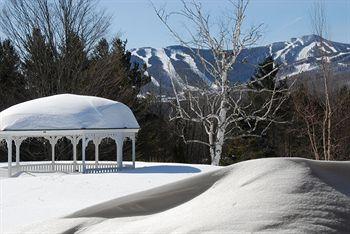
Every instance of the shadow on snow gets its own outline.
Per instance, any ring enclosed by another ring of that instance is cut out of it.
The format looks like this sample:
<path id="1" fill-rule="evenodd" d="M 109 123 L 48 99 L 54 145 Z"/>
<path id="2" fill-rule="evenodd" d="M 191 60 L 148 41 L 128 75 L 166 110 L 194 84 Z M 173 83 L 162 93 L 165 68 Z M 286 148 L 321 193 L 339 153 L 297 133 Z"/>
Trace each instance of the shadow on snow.
<path id="1" fill-rule="evenodd" d="M 201 170 L 197 168 L 189 166 L 175 165 L 163 165 L 161 166 L 148 166 L 139 168 L 131 169 L 125 169 L 118 173 L 168 173 L 172 174 L 181 173 L 197 173 L 201 172 Z"/>

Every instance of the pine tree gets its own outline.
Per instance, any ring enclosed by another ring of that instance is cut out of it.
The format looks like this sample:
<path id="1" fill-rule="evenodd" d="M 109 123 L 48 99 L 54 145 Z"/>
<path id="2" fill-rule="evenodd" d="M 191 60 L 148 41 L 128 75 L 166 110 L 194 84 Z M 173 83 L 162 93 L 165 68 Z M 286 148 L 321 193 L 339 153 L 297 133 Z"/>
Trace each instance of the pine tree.
<path id="1" fill-rule="evenodd" d="M 255 89 L 260 90 L 264 88 L 273 90 L 275 86 L 275 82 L 277 82 L 275 78 L 279 70 L 278 66 L 275 62 L 272 56 L 268 56 L 263 62 L 258 65 L 258 68 L 255 73 L 251 78 L 250 87 L 254 88 Z"/>
<path id="2" fill-rule="evenodd" d="M 44 37 L 39 29 L 34 28 L 32 33 L 33 34 L 27 37 L 27 52 L 24 58 L 23 66 L 24 74 L 28 82 L 29 89 L 31 93 L 32 98 L 34 98 L 52 95 L 57 93 L 58 90 L 56 60 L 51 46 L 46 42 Z"/>
<path id="3" fill-rule="evenodd" d="M 92 56 L 92 59 L 95 60 L 99 60 L 106 59 L 109 55 L 109 45 L 108 41 L 104 38 L 102 38 L 98 43 L 94 49 Z"/>
<path id="4" fill-rule="evenodd" d="M 0 42 L 0 111 L 10 106 L 22 101 L 26 100 L 26 96 L 25 81 L 23 77 L 20 72 L 20 61 L 19 56 L 17 52 L 12 44 L 10 40 L 5 40 L 2 42 Z"/>
<path id="5" fill-rule="evenodd" d="M 247 84 L 250 89 L 255 90 L 248 93 L 248 98 L 252 111 L 264 104 L 269 95 L 268 91 L 263 90 L 282 90 L 286 88 L 286 83 L 283 81 L 277 81 L 276 78 L 279 68 L 272 56 L 268 56 L 263 62 L 259 64 L 256 71 Z M 276 134 L 275 130 L 276 126 L 270 128 L 259 137 L 253 137 L 235 140 L 233 145 L 236 145 L 235 149 L 228 147 L 229 155 L 234 155 L 237 157 L 233 160 L 239 161 L 257 158 L 277 156 L 274 150 Z M 262 122 L 257 127 L 257 132 L 262 132 L 266 127 L 266 123 Z M 232 159 L 227 158 L 223 160 L 228 164 L 232 163 Z M 276 120 L 278 120 L 284 115 L 279 112 L 279 116 L 275 116 Z M 278 91 L 275 95 L 282 95 Z"/>
<path id="6" fill-rule="evenodd" d="M 115 38 L 112 42 L 110 46 L 106 39 L 101 39 L 95 48 L 92 56 L 89 76 L 91 81 L 86 92 L 95 95 L 115 100 L 117 100 L 132 106 L 137 102 L 137 94 L 139 93 L 142 86 L 150 81 L 150 78 L 145 74 L 146 68 L 145 66 L 141 67 L 137 64 L 131 62 L 131 53 L 126 48 L 127 41 L 124 41 L 119 38 Z"/>
<path id="7" fill-rule="evenodd" d="M 289 143 L 289 136 L 291 129 L 291 122 L 293 118 L 293 106 L 290 97 L 287 95 L 283 104 L 275 115 L 276 122 L 270 124 L 272 125 L 262 137 L 250 140 L 250 147 L 254 153 L 260 157 L 283 156 L 290 155 L 290 153 L 285 145 Z M 261 91 L 265 89 L 273 89 L 276 84 L 276 90 L 278 90 L 276 98 L 280 95 L 282 95 L 282 90 L 287 90 L 287 86 L 286 79 L 282 80 L 277 80 L 276 77 L 279 70 L 279 65 L 274 60 L 272 56 L 269 56 L 260 64 L 256 72 L 252 78 L 250 85 L 255 89 Z M 265 96 L 264 92 L 256 93 L 250 94 L 251 100 L 253 100 L 253 105 L 260 105 L 263 103 Z M 276 123 L 278 122 L 284 123 L 282 124 Z M 260 128 L 266 127 L 262 125 Z"/>
<path id="8" fill-rule="evenodd" d="M 58 93 L 81 93 L 85 86 L 87 81 L 87 76 L 88 68 L 89 64 L 88 55 L 84 48 L 86 48 L 82 39 L 78 34 L 73 31 L 67 32 L 67 37 L 64 43 L 61 47 L 58 61 L 59 61 L 58 82 Z"/>

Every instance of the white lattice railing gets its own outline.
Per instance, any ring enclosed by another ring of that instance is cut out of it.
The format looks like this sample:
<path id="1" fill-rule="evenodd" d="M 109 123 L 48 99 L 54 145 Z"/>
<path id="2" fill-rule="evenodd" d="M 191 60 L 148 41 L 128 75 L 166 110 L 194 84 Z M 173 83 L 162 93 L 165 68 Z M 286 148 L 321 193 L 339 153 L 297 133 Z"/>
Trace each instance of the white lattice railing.
<path id="1" fill-rule="evenodd" d="M 77 164 L 66 162 L 68 163 L 55 163 L 53 164 L 49 162 L 48 163 L 26 164 L 22 164 L 18 166 L 13 166 L 13 173 L 24 172 L 64 172 L 71 173 L 75 172 L 92 173 L 100 173 L 117 172 L 120 168 L 117 167 L 117 163 L 109 162 L 98 162 L 100 163 L 89 162 L 85 164 L 85 171 L 83 171 L 83 164 L 80 162 L 75 163 Z"/>

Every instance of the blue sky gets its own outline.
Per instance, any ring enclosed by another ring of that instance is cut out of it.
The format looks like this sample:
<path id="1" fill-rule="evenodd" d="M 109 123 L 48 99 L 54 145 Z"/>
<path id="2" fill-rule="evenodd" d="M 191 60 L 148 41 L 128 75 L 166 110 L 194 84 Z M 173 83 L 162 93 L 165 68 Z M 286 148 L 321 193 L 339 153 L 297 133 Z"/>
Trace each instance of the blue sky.
<path id="1" fill-rule="evenodd" d="M 111 27 L 109 33 L 110 38 L 114 35 L 121 34 L 123 38 L 128 40 L 127 48 L 146 47 L 163 47 L 171 45 L 178 44 L 161 23 L 155 14 L 149 0 L 97 0 L 100 8 L 105 9 L 108 14 L 112 16 Z M 310 13 L 314 2 L 320 0 L 251 0 L 247 14 L 247 26 L 264 23 L 264 29 L 263 38 L 259 41 L 259 45 L 264 45 L 273 42 L 287 40 L 294 37 L 311 34 L 312 30 L 310 22 Z M 350 0 L 324 0 L 327 16 L 329 31 L 329 39 L 338 42 L 350 43 Z M 213 18 L 220 18 L 227 9 L 229 5 L 227 0 L 200 0 L 205 8 L 210 13 Z M 181 9 L 181 5 L 180 0 L 152 0 L 155 5 L 160 7 L 165 6 L 167 10 L 174 11 Z M 174 27 L 181 31 L 182 25 L 179 21 Z M 0 0 L 1 5 L 6 0 Z M 4 37 L 0 31 L 0 37 Z"/>
<path id="2" fill-rule="evenodd" d="M 177 43 L 160 22 L 156 16 L 150 3 L 148 0 L 100 0 L 99 4 L 101 8 L 105 8 L 107 12 L 113 16 L 110 34 L 121 33 L 123 37 L 128 39 L 128 48 L 143 47 L 149 46 L 154 47 L 163 47 Z M 313 33 L 310 21 L 310 13 L 314 0 L 252 0 L 248 8 L 247 17 L 247 25 L 264 23 L 264 30 L 263 37 L 258 43 L 262 45 L 272 42 L 287 40 L 290 38 Z M 350 0 L 326 0 L 325 4 L 329 29 L 329 39 L 340 42 L 350 43 Z M 201 0 L 204 7 L 214 17 L 221 17 L 228 5 L 226 0 Z M 169 10 L 176 10 L 181 9 L 181 5 L 178 0 L 153 0 L 154 4 L 158 6 L 165 6 Z M 181 30 L 181 23 L 174 26 Z"/>

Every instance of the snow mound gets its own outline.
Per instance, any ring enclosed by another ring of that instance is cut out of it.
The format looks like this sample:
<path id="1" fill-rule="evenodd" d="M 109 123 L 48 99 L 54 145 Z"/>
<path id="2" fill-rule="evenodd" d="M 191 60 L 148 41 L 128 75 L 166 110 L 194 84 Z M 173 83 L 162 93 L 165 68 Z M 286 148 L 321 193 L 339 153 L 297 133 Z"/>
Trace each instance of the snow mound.
<path id="1" fill-rule="evenodd" d="M 52 219 L 65 216 L 85 208 L 116 198 L 125 196 L 157 187 L 187 178 L 191 177 L 197 174 L 220 169 L 222 167 L 198 164 L 189 164 L 144 162 L 136 161 L 136 169 L 126 169 L 118 173 L 85 174 L 77 173 L 38 173 L 26 172 L 15 175 L 19 177 L 7 178 L 7 162 L 0 163 L 0 192 L 2 192 L 0 198 L 0 234 L 17 234 L 19 228 L 48 219 Z M 24 164 L 29 164 L 44 163 L 39 161 L 27 162 Z M 128 164 L 132 163 L 123 161 Z"/>
<path id="2" fill-rule="evenodd" d="M 350 185 L 348 181 L 350 174 L 350 162 L 318 162 L 302 159 L 270 158 L 243 162 L 220 170 L 206 173 L 177 182 L 128 196 L 119 198 L 78 211 L 64 218 L 48 221 L 33 225 L 22 230 L 23 233 L 170 233 L 229 233 L 236 232 L 315 233 L 350 233 Z"/>
<path id="3" fill-rule="evenodd" d="M 15 105 L 5 110 L 0 113 L 0 131 L 13 130 L 51 130 L 74 129 L 101 129 L 124 128 L 140 128 L 131 110 L 127 106 L 122 103 L 103 98 L 88 96 L 84 96 L 69 94 L 63 94 L 36 99 Z"/>

